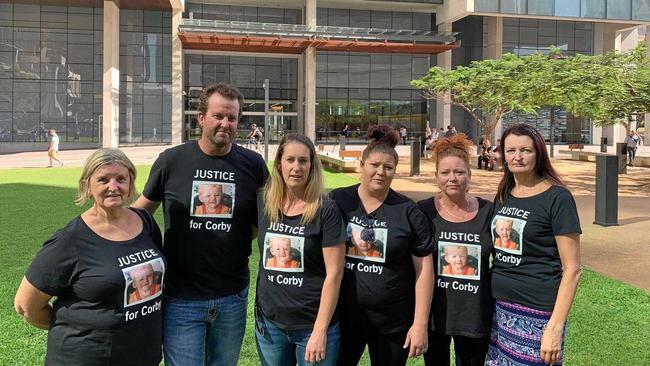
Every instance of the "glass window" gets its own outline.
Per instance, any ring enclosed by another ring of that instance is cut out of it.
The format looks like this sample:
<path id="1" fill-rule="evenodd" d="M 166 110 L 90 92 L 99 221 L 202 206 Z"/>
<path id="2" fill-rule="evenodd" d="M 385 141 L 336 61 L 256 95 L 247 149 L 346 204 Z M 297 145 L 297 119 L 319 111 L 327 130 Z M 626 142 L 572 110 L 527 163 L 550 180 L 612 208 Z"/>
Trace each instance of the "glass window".
<path id="1" fill-rule="evenodd" d="M 523 47 L 537 47 L 537 28 L 520 27 L 520 46 Z"/>
<path id="2" fill-rule="evenodd" d="M 427 13 L 413 13 L 413 29 L 418 30 L 431 30 L 431 14 Z"/>
<path id="3" fill-rule="evenodd" d="M 498 13 L 499 11 L 499 1 L 497 0 L 475 0 L 475 10 L 478 12 L 493 12 Z"/>
<path id="4" fill-rule="evenodd" d="M 302 13 L 300 9 L 285 9 L 284 12 L 284 23 L 287 24 L 301 24 L 302 22 Z"/>
<path id="5" fill-rule="evenodd" d="M 501 0 L 501 4 L 500 11 L 501 13 L 522 14 L 526 14 L 526 0 Z"/>
<path id="6" fill-rule="evenodd" d="M 349 27 L 350 25 L 350 15 L 348 9 L 332 9 L 334 8 L 328 10 L 328 25 L 332 26 L 336 26 Z"/>
<path id="7" fill-rule="evenodd" d="M 650 21 L 650 0 L 633 0 L 632 19 L 637 20 L 643 20 Z"/>
<path id="8" fill-rule="evenodd" d="M 411 74 L 412 67 L 411 62 L 411 55 L 392 55 L 391 76 L 391 88 L 410 88 Z"/>
<path id="9" fill-rule="evenodd" d="M 328 9 L 326 8 L 317 8 L 317 14 L 316 12 L 317 21 L 317 25 L 322 25 L 324 26 L 329 25 L 328 22 Z"/>
<path id="10" fill-rule="evenodd" d="M 391 13 L 383 11 L 371 11 L 371 28 L 390 29 L 391 27 Z"/>
<path id="11" fill-rule="evenodd" d="M 257 8 L 257 12 L 258 22 L 267 23 L 283 23 L 284 19 L 284 9 L 280 8 Z M 245 21 L 250 21 L 249 19 Z"/>
<path id="12" fill-rule="evenodd" d="M 371 15 L 370 11 L 365 10 L 361 10 L 351 9 L 350 12 L 350 22 L 351 26 L 355 27 L 359 27 L 370 28 L 371 26 Z"/>
<path id="13" fill-rule="evenodd" d="M 386 89 L 390 88 L 390 70 L 391 72 L 390 55 L 374 54 L 370 54 L 371 67 L 370 88 L 384 88 Z"/>
<path id="14" fill-rule="evenodd" d="M 555 1 L 555 5 L 554 14 L 556 16 L 561 16 L 580 17 L 580 0 L 563 0 L 561 1 Z"/>
<path id="15" fill-rule="evenodd" d="M 532 0 L 528 2 L 528 14 L 533 15 L 553 15 L 554 7 L 554 0 Z"/>
<path id="16" fill-rule="evenodd" d="M 619 0 L 613 1 L 609 0 L 611 1 L 607 1 L 607 19 L 631 19 L 631 0 Z"/>
<path id="17" fill-rule="evenodd" d="M 413 29 L 413 21 L 411 13 L 399 12 L 392 12 L 392 25 L 394 29 Z"/>
<path id="18" fill-rule="evenodd" d="M 349 85 L 352 86 L 362 88 L 368 88 L 370 85 L 370 56 L 368 55 L 350 54 L 350 64 Z"/>
<path id="19" fill-rule="evenodd" d="M 342 54 L 334 53 L 328 55 L 328 82 L 327 86 L 332 87 L 348 87 L 349 60 L 349 56 L 346 54 Z"/>
<path id="20" fill-rule="evenodd" d="M 323 52 L 318 52 L 316 59 L 316 87 L 323 87 L 327 86 L 327 64 L 328 54 Z"/>

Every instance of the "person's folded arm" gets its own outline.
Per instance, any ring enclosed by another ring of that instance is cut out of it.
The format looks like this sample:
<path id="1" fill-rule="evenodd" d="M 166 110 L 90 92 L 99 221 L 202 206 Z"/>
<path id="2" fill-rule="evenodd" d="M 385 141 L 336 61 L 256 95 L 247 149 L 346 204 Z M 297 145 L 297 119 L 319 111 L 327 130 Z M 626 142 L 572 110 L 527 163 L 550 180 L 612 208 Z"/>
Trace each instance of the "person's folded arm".
<path id="1" fill-rule="evenodd" d="M 25 321 L 38 328 L 44 329 L 48 329 L 52 316 L 53 311 L 49 301 L 52 297 L 52 296 L 41 291 L 35 287 L 24 277 L 23 278 L 15 297 L 14 306 L 17 313 L 22 316 Z"/>

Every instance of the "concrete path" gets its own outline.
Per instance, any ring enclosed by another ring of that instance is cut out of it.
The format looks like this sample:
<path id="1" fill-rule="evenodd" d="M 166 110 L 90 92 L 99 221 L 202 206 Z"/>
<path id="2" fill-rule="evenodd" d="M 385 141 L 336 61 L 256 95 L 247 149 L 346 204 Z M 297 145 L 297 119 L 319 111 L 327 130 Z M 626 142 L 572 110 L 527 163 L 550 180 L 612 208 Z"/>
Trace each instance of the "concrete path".
<path id="1" fill-rule="evenodd" d="M 593 224 L 594 218 L 595 166 L 594 162 L 581 162 L 554 158 L 553 163 L 558 172 L 563 176 L 576 199 L 582 226 L 581 248 L 582 262 L 591 268 L 610 277 L 620 280 L 650 292 L 650 277 L 647 273 L 650 261 L 650 168 L 630 168 L 627 175 L 619 175 L 619 226 L 603 227 Z M 397 175 L 392 187 L 415 200 L 431 197 L 437 190 L 434 180 L 434 166 L 432 160 L 424 159 L 421 164 L 421 175 L 409 178 L 409 147 L 400 145 L 397 149 L 401 157 Z M 47 153 L 43 152 L 28 152 L 14 154 L 0 155 L 0 174 L 4 174 L 1 169 L 16 168 L 42 168 L 48 165 Z M 491 201 L 494 196 L 502 173 L 473 169 L 471 192 Z M 159 153 L 170 146 L 123 147 L 127 155 L 138 165 L 153 163 Z M 68 150 L 58 153 L 67 166 L 81 166 L 86 158 L 94 150 Z M 273 159 L 277 146 L 269 146 L 269 156 Z M 325 146 L 326 151 L 337 151 L 337 146 Z M 361 150 L 365 146 L 355 145 L 348 149 Z"/>

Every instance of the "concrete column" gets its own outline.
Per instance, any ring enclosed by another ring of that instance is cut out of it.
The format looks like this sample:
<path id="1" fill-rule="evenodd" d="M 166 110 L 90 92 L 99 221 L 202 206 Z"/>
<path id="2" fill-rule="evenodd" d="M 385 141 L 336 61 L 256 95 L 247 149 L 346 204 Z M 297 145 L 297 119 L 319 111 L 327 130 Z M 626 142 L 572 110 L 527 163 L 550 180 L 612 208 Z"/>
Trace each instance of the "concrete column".
<path id="1" fill-rule="evenodd" d="M 182 44 L 178 35 L 178 31 L 182 17 L 183 10 L 182 6 L 172 8 L 172 93 L 171 130 L 172 134 L 171 139 L 172 145 L 176 145 L 181 144 L 183 140 L 183 136 L 187 134 L 183 121 L 184 120 L 183 109 L 183 65 L 184 65 Z"/>
<path id="2" fill-rule="evenodd" d="M 313 47 L 308 47 L 304 53 L 304 63 L 305 75 L 304 79 L 305 91 L 305 99 L 304 134 L 315 142 L 316 140 L 316 54 L 316 49 Z M 316 0 L 306 0 L 305 13 L 305 24 L 311 27 L 316 27 L 316 11 L 317 7 Z"/>
<path id="3" fill-rule="evenodd" d="M 103 30 L 103 110 L 102 147 L 107 148 L 117 148 L 119 144 L 119 80 L 120 76 L 119 67 L 119 8 L 115 2 L 111 1 L 104 1 Z"/>
<path id="4" fill-rule="evenodd" d="M 490 59 L 498 59 L 502 57 L 503 51 L 503 17 L 488 17 L 487 22 L 487 58 Z M 493 133 L 492 143 L 496 143 L 496 139 L 500 137 L 503 131 L 503 122 L 498 122 Z"/>
<path id="5" fill-rule="evenodd" d="M 298 105 L 296 106 L 297 116 L 297 132 L 301 134 L 305 134 L 305 72 L 304 64 L 306 59 L 303 57 L 299 57 L 297 61 L 297 101 Z"/>
<path id="6" fill-rule="evenodd" d="M 487 20 L 488 24 L 487 33 L 487 59 L 497 59 L 502 57 L 503 43 L 503 17 L 488 17 Z"/>
<path id="7" fill-rule="evenodd" d="M 436 100 L 436 116 L 435 127 L 440 128 L 446 128 L 451 122 L 451 105 L 444 101 Z M 438 66 L 445 70 L 452 70 L 452 50 L 437 54 L 437 66 Z M 452 23 L 444 23 L 438 25 L 438 32 L 452 32 Z"/>

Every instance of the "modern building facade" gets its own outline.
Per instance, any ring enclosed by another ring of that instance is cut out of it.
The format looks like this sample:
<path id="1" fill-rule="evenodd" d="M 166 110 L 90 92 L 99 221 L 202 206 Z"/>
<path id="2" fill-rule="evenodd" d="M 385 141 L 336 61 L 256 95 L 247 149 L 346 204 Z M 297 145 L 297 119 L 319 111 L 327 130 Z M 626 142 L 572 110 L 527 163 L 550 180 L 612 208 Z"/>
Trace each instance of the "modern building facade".
<path id="1" fill-rule="evenodd" d="M 47 149 L 47 128 L 57 128 L 63 148 L 156 144 L 176 144 L 198 135 L 196 112 L 201 88 L 221 80 L 238 85 L 247 99 L 240 127 L 242 135 L 252 123 L 264 125 L 265 91 L 263 85 L 267 79 L 271 121 L 266 132 L 272 140 L 290 131 L 302 132 L 321 142 L 332 141 L 346 123 L 354 139 L 373 124 L 404 125 L 412 135 L 422 134 L 427 127 L 453 126 L 475 138 L 482 132 L 463 112 L 440 102 L 424 100 L 418 91 L 410 89 L 409 81 L 425 74 L 432 65 L 448 68 L 509 53 L 525 55 L 556 45 L 567 54 L 597 54 L 612 50 L 625 51 L 644 38 L 650 21 L 650 0 L 410 0 L 406 1 L 330 0 L 205 0 L 37 1 L 0 2 L 0 152 L 39 150 Z M 557 142 L 599 143 L 601 137 L 609 137 L 610 143 L 622 140 L 622 128 L 594 128 L 589 121 L 560 112 L 555 134 Z M 518 120 L 534 124 L 550 138 L 549 112 L 543 110 L 537 115 L 508 115 L 496 131 Z"/>

